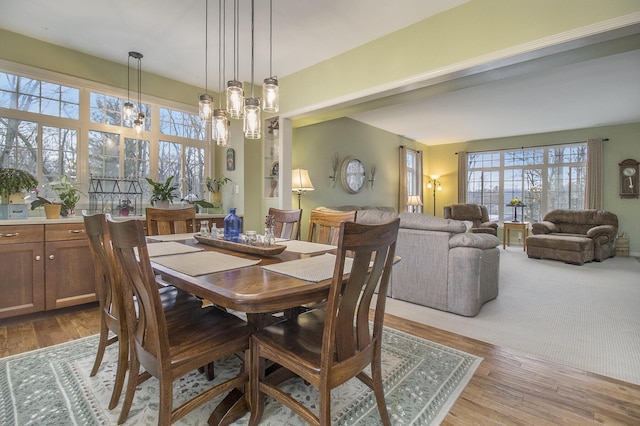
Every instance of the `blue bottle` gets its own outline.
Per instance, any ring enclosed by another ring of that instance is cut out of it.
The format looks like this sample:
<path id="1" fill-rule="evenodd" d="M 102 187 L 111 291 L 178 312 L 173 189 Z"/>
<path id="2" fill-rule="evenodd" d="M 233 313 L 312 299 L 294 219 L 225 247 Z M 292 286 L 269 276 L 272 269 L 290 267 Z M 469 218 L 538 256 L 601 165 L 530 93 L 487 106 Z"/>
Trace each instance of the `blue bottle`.
<path id="1" fill-rule="evenodd" d="M 242 218 L 236 215 L 236 208 L 231 208 L 229 214 L 225 217 L 224 222 L 224 240 L 228 241 L 237 242 L 239 241 L 239 236 L 242 231 L 243 226 L 243 222 Z"/>

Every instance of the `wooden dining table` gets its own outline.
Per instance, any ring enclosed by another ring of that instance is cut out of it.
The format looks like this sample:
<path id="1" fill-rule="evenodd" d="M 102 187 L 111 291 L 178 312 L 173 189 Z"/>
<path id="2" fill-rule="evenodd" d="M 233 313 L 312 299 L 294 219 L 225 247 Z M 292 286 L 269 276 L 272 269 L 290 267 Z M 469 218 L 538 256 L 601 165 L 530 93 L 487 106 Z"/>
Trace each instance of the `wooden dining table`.
<path id="1" fill-rule="evenodd" d="M 187 245 L 251 260 L 261 260 L 256 265 L 195 276 L 188 275 L 157 263 L 151 258 L 152 266 L 162 281 L 207 300 L 218 306 L 232 310 L 246 313 L 248 321 L 257 331 L 272 321 L 272 314 L 279 313 L 310 303 L 327 299 L 332 280 L 328 279 L 318 282 L 312 282 L 263 269 L 264 266 L 331 252 L 336 250 L 324 250 L 311 254 L 304 254 L 286 251 L 274 256 L 266 257 L 229 250 L 202 244 L 192 238 L 178 241 Z M 244 415 L 248 409 L 248 398 L 237 388 L 229 394 L 216 408 L 209 418 L 209 424 L 225 425 L 231 423 Z"/>

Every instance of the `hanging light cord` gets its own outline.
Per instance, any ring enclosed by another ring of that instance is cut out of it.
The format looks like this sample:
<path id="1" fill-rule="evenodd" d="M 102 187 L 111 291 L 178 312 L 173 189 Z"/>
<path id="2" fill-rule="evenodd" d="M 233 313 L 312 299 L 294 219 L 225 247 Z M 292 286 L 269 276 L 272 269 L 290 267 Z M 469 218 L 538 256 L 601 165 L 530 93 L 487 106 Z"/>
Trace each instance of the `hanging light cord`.
<path id="1" fill-rule="evenodd" d="M 238 51 L 239 49 L 239 21 L 238 0 L 234 0 L 234 60 L 234 80 L 238 81 L 239 57 Z"/>
<path id="2" fill-rule="evenodd" d="M 131 54 L 129 54 L 128 57 L 127 76 L 127 100 L 130 101 L 130 60 Z"/>
<path id="3" fill-rule="evenodd" d="M 224 34 L 226 33 L 225 20 L 224 18 L 226 14 L 225 9 L 225 4 L 224 0 L 219 0 L 219 44 L 218 48 L 219 56 L 219 93 L 220 91 L 219 99 L 220 109 L 223 109 L 222 100 L 222 90 L 224 82 L 224 75 L 225 71 L 223 58 L 225 57 L 224 42 Z"/>
<path id="4" fill-rule="evenodd" d="M 272 44 L 273 46 L 272 39 L 273 18 L 272 9 L 272 0 L 269 1 L 270 18 L 269 25 L 270 36 L 269 40 L 270 48 L 269 56 L 270 54 L 269 65 L 269 77 L 273 77 L 272 64 Z"/>
<path id="5" fill-rule="evenodd" d="M 141 58 L 142 57 L 138 58 L 138 104 L 139 112 L 142 113 L 141 93 Z"/>
<path id="6" fill-rule="evenodd" d="M 208 14 L 208 0 L 205 0 L 205 94 L 208 94 Z"/>
<path id="7" fill-rule="evenodd" d="M 251 98 L 254 98 L 254 4 L 255 0 L 252 0 L 251 5 Z"/>

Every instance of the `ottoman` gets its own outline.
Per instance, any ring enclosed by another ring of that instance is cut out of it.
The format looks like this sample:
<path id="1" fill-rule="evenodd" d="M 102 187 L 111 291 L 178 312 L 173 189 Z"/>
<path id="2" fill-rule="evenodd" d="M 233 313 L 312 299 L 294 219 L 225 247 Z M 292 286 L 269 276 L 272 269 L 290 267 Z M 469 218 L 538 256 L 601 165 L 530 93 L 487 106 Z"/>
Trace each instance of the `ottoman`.
<path id="1" fill-rule="evenodd" d="M 542 258 L 560 260 L 570 264 L 581 265 L 585 263 L 594 260 L 594 243 L 592 239 L 585 236 L 566 234 L 540 234 L 530 236 L 526 238 L 527 254 L 529 258 Z"/>

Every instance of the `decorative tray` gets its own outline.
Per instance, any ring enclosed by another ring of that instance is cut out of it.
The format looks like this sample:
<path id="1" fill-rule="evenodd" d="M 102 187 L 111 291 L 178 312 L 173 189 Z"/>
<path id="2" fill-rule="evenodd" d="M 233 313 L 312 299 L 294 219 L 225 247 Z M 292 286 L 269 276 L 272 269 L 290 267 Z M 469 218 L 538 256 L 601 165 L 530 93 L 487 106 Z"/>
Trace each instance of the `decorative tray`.
<path id="1" fill-rule="evenodd" d="M 262 246 L 255 246 L 228 241 L 210 237 L 204 237 L 195 233 L 194 238 L 198 241 L 204 244 L 220 248 L 244 253 L 253 254 L 264 256 L 273 256 L 282 253 L 287 247 L 284 245 L 274 245 L 266 247 Z"/>

